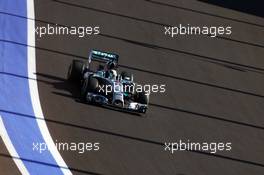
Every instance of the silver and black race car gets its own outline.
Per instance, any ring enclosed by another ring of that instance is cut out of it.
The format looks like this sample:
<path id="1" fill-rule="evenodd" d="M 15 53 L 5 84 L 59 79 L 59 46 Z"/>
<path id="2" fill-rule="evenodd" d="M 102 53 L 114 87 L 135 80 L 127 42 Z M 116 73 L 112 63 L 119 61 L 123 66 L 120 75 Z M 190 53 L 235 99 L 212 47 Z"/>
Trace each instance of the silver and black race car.
<path id="1" fill-rule="evenodd" d="M 117 70 L 119 56 L 116 54 L 94 50 L 92 50 L 87 61 L 73 60 L 69 68 L 68 73 L 68 80 L 76 82 L 80 85 L 80 99 L 84 102 L 100 105 L 110 106 L 116 108 L 128 111 L 139 113 L 146 113 L 148 107 L 149 99 L 149 95 L 143 91 L 139 91 L 135 88 L 137 84 L 134 82 L 132 74 L 124 71 L 119 74 Z"/>

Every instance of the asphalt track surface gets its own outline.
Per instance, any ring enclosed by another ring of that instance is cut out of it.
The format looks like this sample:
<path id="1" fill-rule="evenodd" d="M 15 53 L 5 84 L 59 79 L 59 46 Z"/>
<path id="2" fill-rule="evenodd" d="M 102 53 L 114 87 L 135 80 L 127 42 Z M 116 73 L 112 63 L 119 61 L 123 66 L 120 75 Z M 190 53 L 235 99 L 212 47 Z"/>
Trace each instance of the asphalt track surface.
<path id="1" fill-rule="evenodd" d="M 17 175 L 21 174 L 16 166 L 16 165 L 12 158 L 8 152 L 6 148 L 2 139 L 1 137 L 0 142 L 0 160 L 1 164 L 0 169 L 1 174 L 4 173 L 6 175 Z"/>
<path id="2" fill-rule="evenodd" d="M 264 62 L 263 58 L 264 52 L 264 22 L 263 18 L 198 1 L 175 1 L 113 0 L 109 1 L 99 0 L 36 0 L 35 4 L 36 26 L 42 26 L 48 23 L 66 26 L 100 26 L 101 35 L 82 38 L 74 36 L 47 36 L 36 39 L 37 67 L 37 74 L 41 104 L 53 139 L 59 142 L 100 142 L 100 151 L 81 153 L 66 151 L 61 151 L 62 156 L 74 174 L 127 175 L 162 175 L 198 175 L 211 174 L 228 175 L 235 174 L 256 175 L 264 173 Z M 89 50 L 94 48 L 120 54 L 120 69 L 125 69 L 131 71 L 138 82 L 166 84 L 166 94 L 155 94 L 150 97 L 150 107 L 145 117 L 135 115 L 84 104 L 78 102 L 78 88 L 65 80 L 68 67 L 74 58 L 83 60 L 87 57 Z M 231 25 L 233 32 L 231 36 L 212 38 L 205 36 L 180 36 L 173 38 L 166 37 L 163 32 L 163 25 L 177 25 L 181 23 L 203 26 L 220 25 Z M 164 151 L 164 142 L 176 142 L 181 139 L 196 142 L 232 142 L 232 151 L 212 154 L 185 151 L 172 154 Z"/>

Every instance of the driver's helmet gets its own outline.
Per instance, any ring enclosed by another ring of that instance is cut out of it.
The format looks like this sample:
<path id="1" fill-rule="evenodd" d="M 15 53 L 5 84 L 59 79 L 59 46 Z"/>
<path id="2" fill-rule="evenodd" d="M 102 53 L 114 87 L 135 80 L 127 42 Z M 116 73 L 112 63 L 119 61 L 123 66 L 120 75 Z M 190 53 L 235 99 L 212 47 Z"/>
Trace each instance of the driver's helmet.
<path id="1" fill-rule="evenodd" d="M 116 68 L 116 63 L 113 61 L 108 61 L 107 64 L 107 70 L 111 70 Z"/>
<path id="2" fill-rule="evenodd" d="M 114 80 L 117 79 L 117 71 L 113 69 L 111 70 L 109 70 L 109 78 Z"/>

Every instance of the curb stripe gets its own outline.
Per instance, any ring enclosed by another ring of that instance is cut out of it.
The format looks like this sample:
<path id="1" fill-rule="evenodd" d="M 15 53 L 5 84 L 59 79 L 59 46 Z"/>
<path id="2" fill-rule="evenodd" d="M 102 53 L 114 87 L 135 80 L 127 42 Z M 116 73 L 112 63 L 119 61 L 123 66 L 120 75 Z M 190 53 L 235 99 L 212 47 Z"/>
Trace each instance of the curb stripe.
<path id="1" fill-rule="evenodd" d="M 70 175 L 72 174 L 68 168 L 66 164 L 62 158 L 56 147 L 48 130 L 41 107 L 41 105 L 39 99 L 38 87 L 37 83 L 36 68 L 36 62 L 35 41 L 35 25 L 34 4 L 34 0 L 27 0 L 27 15 L 28 21 L 27 19 L 28 31 L 28 41 L 27 45 L 32 47 L 27 47 L 28 51 L 28 73 L 30 93 L 32 103 L 35 115 L 39 118 L 43 119 L 44 120 L 37 120 L 38 125 L 40 129 L 42 135 L 49 148 L 52 155 L 61 169 L 65 175 Z"/>
<path id="2" fill-rule="evenodd" d="M 10 154 L 10 155 L 17 166 L 20 172 L 24 175 L 29 175 L 29 173 L 23 163 L 23 162 L 18 155 L 8 135 L 5 127 L 2 120 L 2 118 L 0 115 L 0 133 L 4 143 L 5 144 L 7 149 Z"/>

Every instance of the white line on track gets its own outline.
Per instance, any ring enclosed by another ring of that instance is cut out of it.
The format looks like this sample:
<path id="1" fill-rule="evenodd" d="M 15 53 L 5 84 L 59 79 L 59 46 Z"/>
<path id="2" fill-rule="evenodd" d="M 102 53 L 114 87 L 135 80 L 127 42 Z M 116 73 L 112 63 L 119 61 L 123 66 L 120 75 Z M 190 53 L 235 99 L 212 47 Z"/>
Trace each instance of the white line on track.
<path id="1" fill-rule="evenodd" d="M 29 173 L 23 163 L 23 162 L 18 155 L 9 137 L 3 122 L 2 119 L 1 115 L 0 118 L 0 134 L 10 155 L 17 166 L 20 172 L 24 175 L 29 175 Z"/>
<path id="2" fill-rule="evenodd" d="M 27 19 L 28 29 L 28 46 L 32 46 L 31 47 L 27 47 L 28 51 L 28 72 L 29 82 L 30 94 L 35 116 L 39 118 L 42 118 L 44 120 L 37 120 L 38 125 L 40 129 L 42 135 L 46 143 L 49 148 L 50 152 L 54 158 L 57 163 L 58 166 L 61 167 L 62 172 L 67 175 L 71 175 L 72 173 L 71 172 L 62 158 L 55 145 L 49 132 L 48 128 L 44 119 L 44 116 L 42 111 L 40 102 L 39 97 L 36 73 L 36 62 L 35 41 L 35 19 L 34 4 L 34 0 L 27 0 L 27 15 L 28 21 Z"/>

